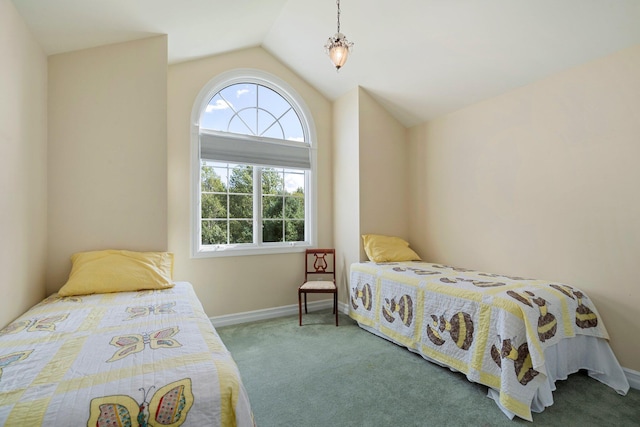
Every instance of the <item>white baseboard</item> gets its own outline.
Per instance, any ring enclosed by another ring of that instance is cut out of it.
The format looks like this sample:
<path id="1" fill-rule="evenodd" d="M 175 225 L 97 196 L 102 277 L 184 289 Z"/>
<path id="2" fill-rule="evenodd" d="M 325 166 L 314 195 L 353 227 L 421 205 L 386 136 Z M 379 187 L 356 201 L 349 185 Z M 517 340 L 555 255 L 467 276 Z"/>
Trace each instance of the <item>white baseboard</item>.
<path id="1" fill-rule="evenodd" d="M 627 368 L 623 368 L 624 373 L 628 380 L 630 387 L 634 389 L 640 390 L 640 372 L 632 370 Z"/>
<path id="2" fill-rule="evenodd" d="M 212 317 L 210 319 L 214 327 L 220 327 L 280 317 L 297 314 L 298 312 L 298 304 L 284 306 L 247 312 L 243 312 L 234 314 Z M 631 388 L 640 390 L 640 372 L 626 368 L 622 368 L 627 378 Z M 332 299 L 311 302 L 307 303 L 308 311 L 315 311 L 332 308 Z M 349 309 L 348 304 L 338 301 L 338 309 L 341 313 L 348 314 Z"/>
<path id="3" fill-rule="evenodd" d="M 210 319 L 214 327 L 220 327 L 280 317 L 291 315 L 298 314 L 298 304 L 271 308 L 220 316 L 211 317 Z M 308 311 L 315 311 L 332 308 L 332 299 L 325 300 L 309 302 L 307 305 Z M 339 301 L 338 306 L 339 311 L 346 314 L 348 313 L 348 305 Z"/>

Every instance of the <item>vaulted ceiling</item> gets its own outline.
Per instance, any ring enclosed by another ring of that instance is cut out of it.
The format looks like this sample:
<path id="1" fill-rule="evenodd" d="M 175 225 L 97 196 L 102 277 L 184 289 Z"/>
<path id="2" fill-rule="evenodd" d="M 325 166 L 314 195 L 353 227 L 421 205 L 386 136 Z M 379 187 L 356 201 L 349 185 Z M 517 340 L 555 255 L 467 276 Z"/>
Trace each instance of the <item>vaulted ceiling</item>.
<path id="1" fill-rule="evenodd" d="M 355 45 L 347 64 L 337 73 L 322 48 L 329 37 L 336 32 L 337 5 L 333 0 L 12 0 L 47 55 L 163 34 L 168 34 L 169 62 L 175 63 L 253 46 L 261 46 L 332 100 L 359 86 L 366 89 L 405 126 L 411 126 L 535 81 L 560 71 L 640 43 L 640 0 L 341 0 L 341 30 Z"/>

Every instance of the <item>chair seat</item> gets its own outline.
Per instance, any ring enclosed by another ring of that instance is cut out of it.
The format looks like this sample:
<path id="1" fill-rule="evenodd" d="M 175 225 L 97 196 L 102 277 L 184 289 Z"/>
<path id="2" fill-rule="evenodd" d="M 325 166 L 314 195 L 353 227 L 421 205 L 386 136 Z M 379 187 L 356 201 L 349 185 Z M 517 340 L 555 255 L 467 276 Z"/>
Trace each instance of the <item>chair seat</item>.
<path id="1" fill-rule="evenodd" d="M 300 288 L 302 290 L 331 290 L 336 289 L 336 284 L 332 281 L 308 281 L 303 284 Z"/>

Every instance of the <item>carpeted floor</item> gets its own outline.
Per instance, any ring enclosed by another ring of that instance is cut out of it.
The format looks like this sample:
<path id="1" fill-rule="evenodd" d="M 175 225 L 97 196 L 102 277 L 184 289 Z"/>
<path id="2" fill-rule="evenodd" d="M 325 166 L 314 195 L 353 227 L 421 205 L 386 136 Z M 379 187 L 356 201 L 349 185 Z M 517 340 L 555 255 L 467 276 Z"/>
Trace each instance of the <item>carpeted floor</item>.
<path id="1" fill-rule="evenodd" d="M 325 311 L 304 315 L 304 327 L 299 327 L 297 315 L 218 328 L 219 334 L 237 362 L 250 399 L 258 427 L 365 426 L 504 426 L 531 425 L 520 419 L 509 420 L 486 394 L 486 387 L 469 382 L 463 375 L 428 362 L 411 352 L 361 329 L 348 316 L 340 315 L 340 327 L 335 327 L 333 315 Z M 640 391 L 632 389 L 627 396 L 620 396 L 615 391 L 582 373 L 556 383 L 555 403 L 542 413 L 533 415 L 535 426 L 640 426 Z"/>

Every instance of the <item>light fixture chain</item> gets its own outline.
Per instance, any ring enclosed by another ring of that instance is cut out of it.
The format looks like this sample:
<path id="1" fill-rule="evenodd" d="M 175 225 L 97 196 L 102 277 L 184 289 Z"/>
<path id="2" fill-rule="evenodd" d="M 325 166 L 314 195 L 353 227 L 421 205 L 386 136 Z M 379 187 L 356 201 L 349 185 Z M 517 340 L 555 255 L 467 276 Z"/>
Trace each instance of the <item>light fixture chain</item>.
<path id="1" fill-rule="evenodd" d="M 337 31 L 333 36 L 329 38 L 325 46 L 326 51 L 337 70 L 338 70 L 343 66 L 347 59 L 350 51 L 354 43 L 348 41 L 345 35 L 341 33 L 340 17 L 341 13 L 340 4 L 340 0 L 336 0 L 337 10 Z"/>

